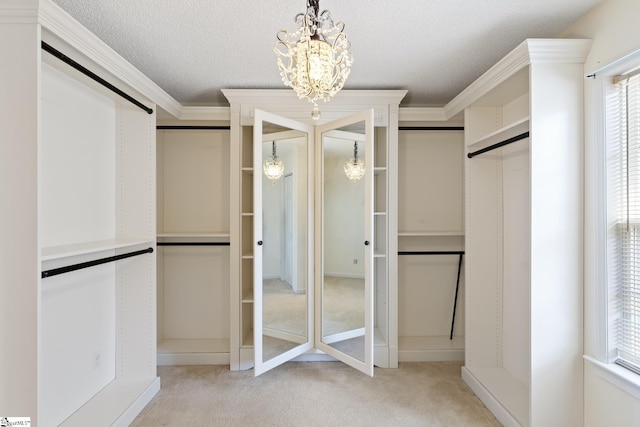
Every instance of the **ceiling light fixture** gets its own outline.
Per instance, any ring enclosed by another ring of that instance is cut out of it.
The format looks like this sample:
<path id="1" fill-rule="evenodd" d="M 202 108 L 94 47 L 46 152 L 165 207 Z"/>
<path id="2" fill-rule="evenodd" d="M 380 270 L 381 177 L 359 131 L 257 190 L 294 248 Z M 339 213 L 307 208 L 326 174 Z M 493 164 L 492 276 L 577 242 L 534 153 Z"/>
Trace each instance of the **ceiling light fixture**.
<path id="1" fill-rule="evenodd" d="M 354 143 L 354 157 L 346 162 L 344 166 L 344 170 L 347 177 L 354 183 L 363 177 L 365 173 L 365 166 L 363 161 L 358 158 L 358 149 L 357 140 Z"/>
<path id="2" fill-rule="evenodd" d="M 283 162 L 278 159 L 276 152 L 276 144 L 274 140 L 272 143 L 272 156 L 266 160 L 263 166 L 263 170 L 266 177 L 270 179 L 273 183 L 277 180 L 283 175 L 284 171 L 284 166 Z"/>
<path id="3" fill-rule="evenodd" d="M 349 50 L 350 44 L 344 32 L 345 24 L 341 21 L 334 22 L 328 9 L 319 13 L 319 0 L 307 0 L 307 9 L 305 13 L 300 13 L 294 18 L 299 27 L 293 34 L 283 29 L 277 33 L 277 40 L 274 50 L 277 56 L 277 63 L 284 84 L 294 89 L 299 99 L 307 98 L 314 106 L 311 115 L 314 120 L 320 119 L 320 112 L 317 101 L 327 101 L 341 90 L 350 72 L 350 68 L 353 62 L 352 54 Z"/>

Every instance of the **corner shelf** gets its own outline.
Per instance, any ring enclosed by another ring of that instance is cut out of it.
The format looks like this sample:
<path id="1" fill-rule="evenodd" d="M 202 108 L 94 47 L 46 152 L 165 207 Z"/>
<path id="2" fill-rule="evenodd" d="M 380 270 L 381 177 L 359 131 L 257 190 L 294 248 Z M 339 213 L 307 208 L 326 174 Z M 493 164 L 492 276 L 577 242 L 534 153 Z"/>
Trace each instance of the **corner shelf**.
<path id="1" fill-rule="evenodd" d="M 104 240 L 65 245 L 41 248 L 41 262 L 50 261 L 64 258 L 91 254 L 99 252 L 119 249 L 130 248 L 141 245 L 148 245 L 155 246 L 155 241 L 152 239 L 110 239 Z"/>
<path id="2" fill-rule="evenodd" d="M 480 148 L 487 146 L 503 141 L 512 137 L 529 131 L 530 123 L 530 119 L 528 116 L 507 125 L 493 132 L 474 140 L 466 145 L 469 147 Z"/>

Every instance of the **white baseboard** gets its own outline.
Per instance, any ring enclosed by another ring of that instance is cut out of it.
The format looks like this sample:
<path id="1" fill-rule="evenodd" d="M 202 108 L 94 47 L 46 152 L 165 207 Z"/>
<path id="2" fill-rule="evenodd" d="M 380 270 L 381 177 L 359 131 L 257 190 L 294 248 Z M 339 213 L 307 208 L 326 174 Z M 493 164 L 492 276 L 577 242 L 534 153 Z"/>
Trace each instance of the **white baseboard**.
<path id="1" fill-rule="evenodd" d="M 491 394 L 473 374 L 470 370 L 463 366 L 461 372 L 462 379 L 472 390 L 485 405 L 503 425 L 505 427 L 523 427 L 502 404 Z"/>
<path id="2" fill-rule="evenodd" d="M 182 365 L 230 365 L 230 357 L 229 353 L 159 353 L 157 356 L 157 365 L 161 366 Z"/>
<path id="3" fill-rule="evenodd" d="M 398 362 L 424 362 L 447 361 L 465 361 L 465 356 L 464 349 L 427 349 L 423 350 L 398 350 Z"/>
<path id="4" fill-rule="evenodd" d="M 142 392 L 139 396 L 123 413 L 112 425 L 116 427 L 122 426 L 125 427 L 130 425 L 157 393 L 160 389 L 161 384 L 159 376 Z"/>

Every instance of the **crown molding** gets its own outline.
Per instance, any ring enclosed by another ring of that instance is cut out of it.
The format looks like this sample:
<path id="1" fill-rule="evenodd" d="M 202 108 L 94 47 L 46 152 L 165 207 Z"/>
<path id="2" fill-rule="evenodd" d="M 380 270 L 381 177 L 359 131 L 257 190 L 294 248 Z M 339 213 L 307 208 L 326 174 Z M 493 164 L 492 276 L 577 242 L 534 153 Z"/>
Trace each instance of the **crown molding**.
<path id="1" fill-rule="evenodd" d="M 402 122 L 433 122 L 447 121 L 449 118 L 446 116 L 444 108 L 440 107 L 400 107 L 399 112 L 399 121 Z"/>
<path id="2" fill-rule="evenodd" d="M 201 120 L 224 121 L 229 121 L 231 116 L 229 107 L 215 107 L 183 106 L 178 117 L 181 120 Z"/>
<path id="3" fill-rule="evenodd" d="M 105 68 L 118 79 L 174 116 L 178 117 L 183 107 L 177 101 L 108 46 L 101 40 L 50 0 L 40 0 L 39 5 L 39 23 L 49 32 L 71 46 L 99 66 Z"/>
<path id="4" fill-rule="evenodd" d="M 526 66 L 536 62 L 584 63 L 590 49 L 592 41 L 588 39 L 527 39 L 519 45 L 458 95 L 444 107 L 446 117 L 450 118 L 461 112 L 468 106 L 472 104 L 484 95 Z"/>
<path id="5" fill-rule="evenodd" d="M 299 99 L 293 90 L 287 89 L 222 89 L 223 94 L 231 104 L 268 104 L 273 105 L 290 104 L 295 106 L 300 105 L 311 105 L 307 101 Z M 348 90 L 344 89 L 337 93 L 331 100 L 329 105 L 349 105 L 390 104 L 399 104 L 407 94 L 407 90 Z M 321 102 L 319 105 L 321 109 L 325 104 Z"/>
<path id="6" fill-rule="evenodd" d="M 231 107 L 225 107 L 187 106 L 189 107 L 182 107 L 181 112 L 177 118 L 180 120 L 195 120 L 224 121 L 229 121 L 231 116 Z M 444 109 L 440 107 L 399 107 L 399 122 L 440 122 L 449 120 L 446 116 Z"/>
<path id="7" fill-rule="evenodd" d="M 5 0 L 0 11 L 0 23 L 7 24 L 34 24 L 38 22 L 38 4 L 37 0 Z"/>

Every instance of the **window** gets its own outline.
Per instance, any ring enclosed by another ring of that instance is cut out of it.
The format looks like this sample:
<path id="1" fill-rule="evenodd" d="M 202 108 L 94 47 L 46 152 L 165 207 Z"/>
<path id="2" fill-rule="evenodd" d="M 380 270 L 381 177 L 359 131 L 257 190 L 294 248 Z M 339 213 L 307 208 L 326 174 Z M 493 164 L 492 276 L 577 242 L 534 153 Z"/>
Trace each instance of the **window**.
<path id="1" fill-rule="evenodd" d="M 614 77 L 606 98 L 607 191 L 608 289 L 608 359 L 633 371 L 640 374 L 640 70 L 627 74 Z"/>

